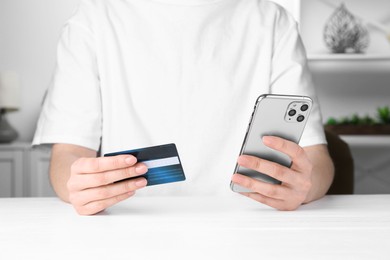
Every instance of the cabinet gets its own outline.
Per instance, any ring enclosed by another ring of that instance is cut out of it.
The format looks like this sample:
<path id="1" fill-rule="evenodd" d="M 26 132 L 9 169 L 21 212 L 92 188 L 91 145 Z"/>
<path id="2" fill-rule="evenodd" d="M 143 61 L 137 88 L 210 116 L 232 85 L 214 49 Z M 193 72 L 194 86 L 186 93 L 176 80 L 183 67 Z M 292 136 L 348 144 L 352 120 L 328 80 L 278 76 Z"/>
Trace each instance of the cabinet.
<path id="1" fill-rule="evenodd" d="M 390 194 L 390 136 L 345 136 L 340 137 L 349 144 L 354 159 L 355 175 L 355 193 L 360 194 Z"/>
<path id="2" fill-rule="evenodd" d="M 28 190 L 29 188 L 29 196 L 36 197 L 45 197 L 56 196 L 51 186 L 49 176 L 50 154 L 50 149 L 44 150 L 36 150 L 38 149 L 31 150 L 31 148 L 26 159 L 29 161 L 25 162 L 30 166 L 29 171 L 28 178 L 27 178 L 29 185 Z"/>
<path id="3" fill-rule="evenodd" d="M 19 145 L 12 146 L 0 146 L 0 197 L 20 197 L 25 195 L 25 187 L 23 181 L 23 176 L 25 164 L 24 163 L 24 147 Z"/>
<path id="4" fill-rule="evenodd" d="M 51 187 L 49 179 L 49 170 L 50 150 L 42 150 L 32 149 L 29 143 L 13 143 L 11 144 L 0 144 L 0 197 L 46 197 L 55 196 L 55 194 Z"/>

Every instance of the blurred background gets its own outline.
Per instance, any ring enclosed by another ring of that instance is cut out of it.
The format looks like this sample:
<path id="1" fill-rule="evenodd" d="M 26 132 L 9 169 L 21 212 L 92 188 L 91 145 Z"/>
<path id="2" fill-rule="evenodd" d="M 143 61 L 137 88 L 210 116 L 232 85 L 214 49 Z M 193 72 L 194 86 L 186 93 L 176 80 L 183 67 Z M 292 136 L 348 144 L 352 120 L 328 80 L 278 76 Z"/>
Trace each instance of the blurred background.
<path id="1" fill-rule="evenodd" d="M 378 109 L 390 106 L 390 1 L 386 0 L 300 0 L 274 0 L 289 10 L 298 22 L 307 52 L 312 73 L 323 115 L 324 124 L 340 124 L 344 122 L 357 125 L 366 118 L 378 119 Z M 2 115 L 18 134 L 11 142 L 0 140 L 0 197 L 19 196 L 50 196 L 54 194 L 50 187 L 47 174 L 50 155 L 48 151 L 34 150 L 30 147 L 44 94 L 50 83 L 56 60 L 56 47 L 63 23 L 74 13 L 80 0 L 0 0 L 0 107 Z M 383 128 L 359 132 L 359 126 L 343 132 L 337 132 L 350 146 L 354 158 L 355 168 L 355 193 L 390 193 L 390 133 Z M 347 47 L 346 53 L 333 53 L 332 47 L 326 44 L 326 37 L 334 40 L 333 32 L 346 23 L 351 28 L 359 28 L 358 37 L 352 44 L 360 48 Z M 334 28 L 325 34 L 325 28 Z M 12 102 L 4 101 L 7 95 Z"/>

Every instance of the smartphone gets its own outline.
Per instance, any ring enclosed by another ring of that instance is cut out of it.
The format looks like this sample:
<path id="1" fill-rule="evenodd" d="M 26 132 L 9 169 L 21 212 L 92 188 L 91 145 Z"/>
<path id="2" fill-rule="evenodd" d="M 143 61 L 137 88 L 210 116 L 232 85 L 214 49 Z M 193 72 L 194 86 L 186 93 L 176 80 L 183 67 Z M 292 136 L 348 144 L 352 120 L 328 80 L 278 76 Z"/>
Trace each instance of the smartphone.
<path id="1" fill-rule="evenodd" d="M 276 136 L 298 143 L 301 137 L 310 113 L 312 105 L 312 98 L 305 96 L 281 95 L 269 94 L 265 94 L 258 97 L 255 104 L 244 139 L 240 152 L 240 154 L 250 155 L 275 162 L 287 167 L 291 167 L 291 159 L 285 154 L 272 149 L 264 145 L 262 141 L 262 137 L 267 135 Z M 239 173 L 256 179 L 262 181 L 274 184 L 281 184 L 280 181 L 265 174 L 249 169 L 243 167 L 236 164 L 234 174 Z M 232 182 L 230 186 L 233 191 L 238 192 L 251 192 L 251 191 Z"/>

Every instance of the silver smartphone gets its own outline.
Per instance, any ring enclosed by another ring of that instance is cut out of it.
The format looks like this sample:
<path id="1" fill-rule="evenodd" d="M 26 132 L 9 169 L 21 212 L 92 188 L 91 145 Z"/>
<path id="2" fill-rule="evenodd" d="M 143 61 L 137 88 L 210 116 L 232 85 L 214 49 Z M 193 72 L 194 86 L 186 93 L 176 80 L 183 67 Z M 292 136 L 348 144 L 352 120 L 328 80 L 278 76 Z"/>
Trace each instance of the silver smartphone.
<path id="1" fill-rule="evenodd" d="M 291 167 L 291 160 L 287 155 L 267 147 L 262 143 L 262 137 L 267 135 L 276 136 L 298 143 L 301 137 L 310 113 L 312 105 L 312 99 L 306 96 L 279 95 L 271 94 L 264 94 L 257 98 L 249 123 L 243 143 L 241 148 L 240 155 L 244 154 L 254 156 L 275 162 L 287 167 Z M 239 173 L 256 179 L 262 181 L 275 184 L 280 184 L 280 181 L 262 173 L 236 165 L 234 173 Z M 236 192 L 249 192 L 251 191 L 232 182 L 230 183 L 231 189 Z"/>

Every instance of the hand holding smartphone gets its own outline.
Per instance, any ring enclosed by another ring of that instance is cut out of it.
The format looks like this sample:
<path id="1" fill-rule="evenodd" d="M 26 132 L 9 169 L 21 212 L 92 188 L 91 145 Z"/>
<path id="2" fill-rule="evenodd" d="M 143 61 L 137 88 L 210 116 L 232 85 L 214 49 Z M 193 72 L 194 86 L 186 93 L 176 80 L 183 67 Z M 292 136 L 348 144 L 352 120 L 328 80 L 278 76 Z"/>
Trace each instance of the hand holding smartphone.
<path id="1" fill-rule="evenodd" d="M 250 120 L 243 143 L 241 148 L 240 155 L 244 154 L 254 156 L 280 164 L 287 167 L 291 167 L 291 160 L 287 155 L 272 149 L 264 145 L 262 141 L 262 136 L 277 136 L 293 142 L 298 143 L 301 137 L 310 113 L 312 105 L 312 99 L 306 96 L 280 95 L 268 94 L 260 96 L 257 100 L 252 114 Z M 280 184 L 281 182 L 263 173 L 248 169 L 236 164 L 234 174 L 237 173 L 262 181 L 275 184 Z M 231 183 L 231 189 L 236 192 L 249 192 L 251 191 L 232 182 Z"/>

